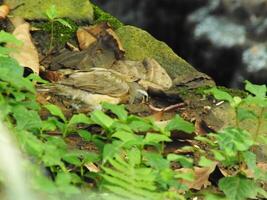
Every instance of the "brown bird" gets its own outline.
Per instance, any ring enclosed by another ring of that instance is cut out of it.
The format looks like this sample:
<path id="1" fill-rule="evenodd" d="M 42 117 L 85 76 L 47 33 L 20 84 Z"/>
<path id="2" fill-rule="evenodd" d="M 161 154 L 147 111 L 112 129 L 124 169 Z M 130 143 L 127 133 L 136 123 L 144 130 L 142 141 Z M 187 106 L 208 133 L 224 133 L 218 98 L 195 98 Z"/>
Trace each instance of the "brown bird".
<path id="1" fill-rule="evenodd" d="M 69 69 L 62 70 L 58 70 L 59 75 L 55 83 L 48 86 L 43 86 L 39 88 L 39 91 L 44 91 L 67 97 L 71 99 L 77 99 L 86 104 L 93 109 L 99 107 L 99 104 L 104 101 L 116 104 L 128 101 L 130 104 L 143 98 L 148 97 L 147 90 L 151 89 L 154 91 L 160 91 L 169 89 L 172 85 L 172 81 L 164 68 L 161 67 L 155 59 L 147 58 L 142 61 L 134 61 L 122 60 L 118 61 L 109 68 L 92 68 L 86 71 Z"/>

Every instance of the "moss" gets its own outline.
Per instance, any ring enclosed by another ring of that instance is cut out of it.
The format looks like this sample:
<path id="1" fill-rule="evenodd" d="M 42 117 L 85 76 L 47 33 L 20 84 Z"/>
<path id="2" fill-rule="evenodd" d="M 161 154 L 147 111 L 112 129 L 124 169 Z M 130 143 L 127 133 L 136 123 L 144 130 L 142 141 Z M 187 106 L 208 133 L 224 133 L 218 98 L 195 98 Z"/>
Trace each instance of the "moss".
<path id="1" fill-rule="evenodd" d="M 194 77 L 199 72 L 192 67 L 191 65 L 174 53 L 170 47 L 163 42 L 157 40 L 147 32 L 141 29 L 131 26 L 123 26 L 116 30 L 116 32 L 119 37 L 126 52 L 126 58 L 132 60 L 141 60 L 147 57 L 151 57 L 158 61 L 161 65 L 161 66 L 165 68 L 167 72 L 174 81 L 175 83 L 175 79 L 179 80 L 179 77 L 185 77 L 184 74 Z"/>
<path id="2" fill-rule="evenodd" d="M 64 18 L 64 20 L 68 22 L 71 26 L 72 28 L 67 27 L 56 21 L 54 23 L 54 45 L 56 46 L 63 45 L 72 38 L 74 37 L 78 28 L 78 27 L 74 21 L 68 18 Z M 50 34 L 51 32 L 51 23 L 49 22 L 38 22 L 40 23 L 35 23 L 34 26 Z"/>
<path id="3" fill-rule="evenodd" d="M 232 96 L 237 96 L 241 98 L 243 98 L 247 97 L 248 93 L 242 90 L 237 89 L 227 88 L 222 86 L 218 86 L 217 88 L 228 93 Z"/>
<path id="4" fill-rule="evenodd" d="M 94 12 L 94 24 L 100 23 L 103 22 L 107 22 L 115 29 L 117 29 L 123 26 L 123 25 L 118 19 L 106 12 L 101 9 L 97 6 L 92 4 Z"/>
<path id="5" fill-rule="evenodd" d="M 91 3 L 87 0 L 80 0 L 76 1 L 68 0 L 61 1 L 63 0 L 5 0 L 4 2 L 12 8 L 16 7 L 18 5 L 22 5 L 12 12 L 12 15 L 19 16 L 28 19 L 45 19 L 47 18 L 45 14 L 46 10 L 52 5 L 55 5 L 57 9 L 58 17 L 67 17 L 75 20 L 80 19 L 85 19 L 90 21 L 93 20 L 93 9 Z"/>

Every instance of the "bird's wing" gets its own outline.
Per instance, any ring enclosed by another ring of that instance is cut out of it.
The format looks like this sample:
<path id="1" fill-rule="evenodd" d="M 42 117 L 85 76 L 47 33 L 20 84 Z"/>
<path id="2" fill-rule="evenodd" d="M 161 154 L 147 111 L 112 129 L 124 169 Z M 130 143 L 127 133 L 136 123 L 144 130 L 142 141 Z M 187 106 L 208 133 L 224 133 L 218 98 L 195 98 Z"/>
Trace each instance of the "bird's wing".
<path id="1" fill-rule="evenodd" d="M 129 87 L 127 83 L 123 80 L 116 74 L 109 70 L 105 69 L 93 69 L 89 71 L 82 71 L 74 72 L 64 79 L 59 82 L 60 83 L 64 85 L 72 86 L 72 87 L 80 89 L 93 93 L 99 94 L 103 94 L 116 97 L 122 96 L 127 94 L 129 90 Z"/>

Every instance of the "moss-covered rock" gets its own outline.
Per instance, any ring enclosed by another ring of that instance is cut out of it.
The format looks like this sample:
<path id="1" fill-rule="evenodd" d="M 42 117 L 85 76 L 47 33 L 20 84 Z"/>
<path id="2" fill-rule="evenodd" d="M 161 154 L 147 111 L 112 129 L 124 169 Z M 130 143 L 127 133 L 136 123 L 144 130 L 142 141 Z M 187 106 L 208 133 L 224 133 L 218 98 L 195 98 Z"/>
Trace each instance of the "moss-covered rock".
<path id="1" fill-rule="evenodd" d="M 147 57 L 151 57 L 157 60 L 166 70 L 172 79 L 176 79 L 177 77 L 184 76 L 184 74 L 193 75 L 200 73 L 195 69 L 188 63 L 173 52 L 171 48 L 163 42 L 157 40 L 147 32 L 141 29 L 131 26 L 123 26 L 116 30 L 119 37 L 126 52 L 126 58 L 132 60 L 141 60 Z"/>
<path id="2" fill-rule="evenodd" d="M 97 24 L 103 22 L 107 22 L 115 29 L 117 29 L 123 26 L 123 23 L 121 22 L 115 17 L 104 11 L 100 8 L 97 6 L 93 4 L 92 4 L 94 12 L 94 24 Z"/>
<path id="3" fill-rule="evenodd" d="M 63 0 L 5 0 L 4 2 L 12 8 L 19 6 L 19 7 L 12 12 L 12 15 L 20 16 L 27 19 L 46 19 L 45 11 L 50 8 L 51 5 L 55 5 L 57 9 L 58 15 L 58 17 L 67 17 L 73 19 L 86 19 L 90 21 L 93 20 L 93 8 L 91 4 L 88 0 L 81 0 L 77 1 L 67 0 L 61 1 Z"/>

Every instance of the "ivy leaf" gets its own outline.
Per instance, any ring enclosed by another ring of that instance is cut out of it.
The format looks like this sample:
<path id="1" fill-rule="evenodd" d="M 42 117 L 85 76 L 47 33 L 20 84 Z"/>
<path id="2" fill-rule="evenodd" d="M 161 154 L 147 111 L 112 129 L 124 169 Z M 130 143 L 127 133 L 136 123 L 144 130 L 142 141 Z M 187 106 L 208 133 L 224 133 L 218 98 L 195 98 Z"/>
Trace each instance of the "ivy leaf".
<path id="1" fill-rule="evenodd" d="M 116 153 L 117 155 L 118 150 L 119 152 L 120 144 L 122 143 L 118 142 L 114 142 L 111 144 L 106 144 L 103 149 L 102 158 L 103 156 L 102 162 L 105 163 L 108 159 L 113 158 Z"/>
<path id="2" fill-rule="evenodd" d="M 128 117 L 127 112 L 125 109 L 125 106 L 123 105 L 117 105 L 111 104 L 104 102 L 102 105 L 103 108 L 107 110 L 109 110 L 117 116 L 120 120 L 125 121 L 126 121 L 127 117 Z"/>
<path id="3" fill-rule="evenodd" d="M 238 108 L 237 113 L 238 120 L 241 121 L 248 119 L 257 119 L 257 115 L 253 111 L 241 108 Z"/>
<path id="4" fill-rule="evenodd" d="M 227 128 L 218 132 L 220 133 L 216 135 L 220 149 L 224 151 L 228 156 L 235 156 L 238 151 L 245 151 L 249 149 L 253 144 L 253 141 L 251 137 L 251 134 L 245 130 L 238 129 L 234 128 Z"/>
<path id="5" fill-rule="evenodd" d="M 67 120 L 66 119 L 63 113 L 59 107 L 55 105 L 51 104 L 48 104 L 44 106 L 51 114 L 58 117 L 63 121 L 66 123 Z"/>
<path id="6" fill-rule="evenodd" d="M 91 141 L 92 139 L 92 134 L 89 132 L 85 130 L 78 130 L 78 133 L 81 138 L 85 141 Z"/>
<path id="7" fill-rule="evenodd" d="M 94 122 L 104 128 L 110 129 L 112 125 L 114 122 L 114 120 L 103 112 L 99 110 L 96 110 L 91 113 L 91 118 L 93 121 Z"/>
<path id="8" fill-rule="evenodd" d="M 177 130 L 178 131 L 182 131 L 186 133 L 192 133 L 195 129 L 194 125 L 191 123 L 186 121 L 178 115 L 176 115 L 168 124 L 166 127 L 166 130 L 169 131 Z"/>
<path id="9" fill-rule="evenodd" d="M 144 158 L 149 165 L 154 168 L 158 170 L 163 170 L 169 168 L 169 164 L 170 164 L 169 160 L 162 158 L 164 157 L 160 154 L 151 152 L 144 152 L 143 154 Z"/>
<path id="10" fill-rule="evenodd" d="M 245 89 L 257 97 L 261 98 L 265 98 L 266 96 L 266 94 L 267 90 L 266 85 L 257 85 L 250 83 L 252 82 L 246 81 L 245 80 L 246 86 L 245 84 Z"/>
<path id="11" fill-rule="evenodd" d="M 258 188 L 255 182 L 243 176 L 235 176 L 231 177 L 225 177 L 219 180 L 219 187 L 225 194 L 228 200 L 245 200 L 249 198 L 256 198 L 258 190 Z"/>
<path id="12" fill-rule="evenodd" d="M 42 125 L 42 122 L 39 115 L 36 111 L 26 109 L 24 106 L 16 106 L 12 108 L 13 114 L 16 120 L 17 125 L 16 128 L 21 130 L 25 130 L 40 129 Z"/>
<path id="13" fill-rule="evenodd" d="M 133 140 L 135 140 L 139 137 L 131 132 L 120 130 L 118 131 L 116 131 L 112 136 L 112 137 L 117 138 L 124 142 L 127 142 Z"/>
<path id="14" fill-rule="evenodd" d="M 19 40 L 13 35 L 2 30 L 0 32 L 0 43 L 12 43 L 17 45 L 21 45 L 23 43 Z"/>
<path id="15" fill-rule="evenodd" d="M 172 141 L 168 136 L 160 134 L 152 133 L 147 133 L 144 139 L 144 143 L 147 144 L 155 143 L 168 142 Z"/>
<path id="16" fill-rule="evenodd" d="M 127 152 L 129 163 L 132 167 L 133 166 L 140 165 L 141 161 L 141 154 L 140 150 L 136 148 L 133 148 Z"/>
<path id="17" fill-rule="evenodd" d="M 152 127 L 153 126 L 143 119 L 142 119 L 137 118 L 133 120 L 127 125 L 135 132 L 145 132 L 151 129 Z"/>
<path id="18" fill-rule="evenodd" d="M 228 101 L 230 103 L 234 102 L 233 101 L 233 97 L 230 94 L 226 92 L 221 90 L 214 87 L 214 88 L 206 90 L 205 89 L 205 93 L 210 94 L 212 94 L 217 100 L 221 100 Z"/>
<path id="19" fill-rule="evenodd" d="M 242 152 L 242 154 L 247 165 L 249 169 L 252 169 L 250 170 L 255 171 L 256 167 L 257 167 L 256 164 L 256 154 L 252 153 L 254 152 L 247 151 L 246 152 Z"/>
<path id="20" fill-rule="evenodd" d="M 191 168 L 193 165 L 193 159 L 191 158 L 187 158 L 186 156 L 174 154 L 168 154 L 167 159 L 169 161 L 175 161 L 180 163 L 183 167 L 187 168 Z"/>
<path id="21" fill-rule="evenodd" d="M 76 166 L 81 166 L 82 164 L 81 160 L 79 158 L 76 154 L 68 153 L 64 155 L 63 158 L 65 161 Z"/>
<path id="22" fill-rule="evenodd" d="M 93 123 L 91 119 L 89 117 L 82 113 L 78 114 L 76 114 L 72 116 L 72 117 L 68 123 L 68 126 L 80 123 L 87 124 L 89 125 Z"/>
<path id="23" fill-rule="evenodd" d="M 204 156 L 201 156 L 198 164 L 200 165 L 198 166 L 204 167 L 208 167 L 212 166 L 214 162 L 212 160 L 208 159 Z"/>

